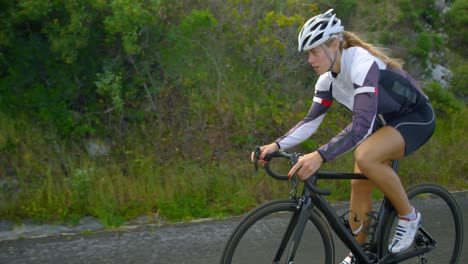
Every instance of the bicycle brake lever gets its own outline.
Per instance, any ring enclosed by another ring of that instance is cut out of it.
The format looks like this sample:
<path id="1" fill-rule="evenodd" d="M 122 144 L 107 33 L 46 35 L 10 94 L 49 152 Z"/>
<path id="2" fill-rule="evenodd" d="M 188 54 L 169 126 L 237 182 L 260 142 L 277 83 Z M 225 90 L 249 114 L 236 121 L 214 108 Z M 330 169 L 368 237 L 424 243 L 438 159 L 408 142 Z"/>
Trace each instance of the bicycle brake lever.
<path id="1" fill-rule="evenodd" d="M 257 176 L 259 168 L 258 165 L 258 161 L 261 154 L 261 150 L 259 146 L 257 146 L 255 147 L 254 156 L 254 162 L 253 160 L 254 166 L 254 176 Z"/>
<path id="2" fill-rule="evenodd" d="M 303 156 L 303 155 L 298 153 L 294 153 L 293 157 L 292 155 L 290 161 L 290 165 L 293 166 L 298 162 L 299 158 Z"/>

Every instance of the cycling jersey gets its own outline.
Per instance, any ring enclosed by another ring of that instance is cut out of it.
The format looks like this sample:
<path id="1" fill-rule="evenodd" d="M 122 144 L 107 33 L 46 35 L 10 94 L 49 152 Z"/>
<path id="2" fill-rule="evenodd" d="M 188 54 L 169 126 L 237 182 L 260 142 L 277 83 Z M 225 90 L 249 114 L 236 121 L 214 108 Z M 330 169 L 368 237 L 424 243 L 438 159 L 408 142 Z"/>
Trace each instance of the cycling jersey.
<path id="1" fill-rule="evenodd" d="M 352 111 L 352 122 L 326 144 L 320 147 L 318 150 L 325 162 L 331 160 L 355 147 L 373 133 L 376 121 L 385 125 L 387 117 L 403 115 L 412 111 L 419 106 L 424 105 L 428 102 L 428 98 L 422 91 L 414 79 L 405 71 L 401 69 L 391 69 L 380 59 L 372 55 L 366 50 L 360 47 L 351 47 L 342 51 L 340 73 L 336 74 L 328 72 L 320 76 L 315 87 L 315 94 L 311 108 L 305 118 L 284 135 L 276 140 L 281 148 L 286 149 L 296 145 L 308 138 L 313 134 L 322 122 L 327 111 L 335 99 Z"/>

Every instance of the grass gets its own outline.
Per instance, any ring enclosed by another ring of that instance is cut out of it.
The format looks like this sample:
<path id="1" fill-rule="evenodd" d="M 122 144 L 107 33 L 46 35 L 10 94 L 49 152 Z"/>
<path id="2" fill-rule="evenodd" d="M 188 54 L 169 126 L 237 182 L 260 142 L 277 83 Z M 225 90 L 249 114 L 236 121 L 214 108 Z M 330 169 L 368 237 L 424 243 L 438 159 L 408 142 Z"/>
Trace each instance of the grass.
<path id="1" fill-rule="evenodd" d="M 80 218 L 89 215 L 99 218 L 103 224 L 109 227 L 119 226 L 126 220 L 142 215 L 157 215 L 169 221 L 182 221 L 210 217 L 222 218 L 228 216 L 241 214 L 268 200 L 288 197 L 290 183 L 276 181 L 268 177 L 262 170 L 254 177 L 251 163 L 235 151 L 226 154 L 224 160 L 190 161 L 182 157 L 172 160 L 158 163 L 151 154 L 139 153 L 137 148 L 124 161 L 108 157 L 94 158 L 62 148 L 51 148 L 46 140 L 38 140 L 37 131 L 18 129 L 18 124 L 11 120 L 7 122 L 0 117 L 0 123 L 7 125 L 0 136 L 3 153 L 8 145 L 6 138 L 22 138 L 9 153 L 15 153 L 2 161 L 2 187 L 0 194 L 0 219 L 11 219 L 20 221 L 30 217 L 40 222 L 65 223 L 77 223 Z M 434 137 L 418 151 L 401 162 L 400 175 L 405 187 L 423 181 L 437 182 L 453 190 L 468 190 L 467 167 L 466 163 L 467 135 L 467 113 L 466 108 L 461 112 L 448 118 L 439 118 Z M 320 186 L 333 190 L 332 195 L 327 198 L 331 201 L 349 200 L 350 181 L 331 181 L 320 181 Z M 351 171 L 353 164 L 351 152 L 325 165 L 324 169 L 339 171 Z M 276 167 L 282 171 L 286 171 L 288 166 L 281 164 Z M 380 198 L 381 194 L 377 190 L 374 194 L 375 199 Z M 5 168 L 9 168 L 16 173 L 7 172 Z"/>

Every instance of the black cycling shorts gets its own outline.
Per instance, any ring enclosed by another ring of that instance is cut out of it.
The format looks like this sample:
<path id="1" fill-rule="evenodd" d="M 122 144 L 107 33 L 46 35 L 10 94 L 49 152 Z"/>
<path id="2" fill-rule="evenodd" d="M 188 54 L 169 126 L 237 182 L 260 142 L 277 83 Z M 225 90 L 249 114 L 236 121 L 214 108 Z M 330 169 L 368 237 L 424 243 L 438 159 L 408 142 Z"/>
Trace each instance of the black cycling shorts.
<path id="1" fill-rule="evenodd" d="M 427 103 L 410 112 L 396 116 L 392 115 L 383 115 L 383 119 L 386 121 L 386 125 L 393 127 L 399 131 L 405 142 L 405 156 L 409 155 L 427 142 L 433 134 L 435 129 L 435 114 L 432 106 L 428 103 Z M 375 130 L 380 129 L 383 125 L 379 122 L 376 126 Z"/>

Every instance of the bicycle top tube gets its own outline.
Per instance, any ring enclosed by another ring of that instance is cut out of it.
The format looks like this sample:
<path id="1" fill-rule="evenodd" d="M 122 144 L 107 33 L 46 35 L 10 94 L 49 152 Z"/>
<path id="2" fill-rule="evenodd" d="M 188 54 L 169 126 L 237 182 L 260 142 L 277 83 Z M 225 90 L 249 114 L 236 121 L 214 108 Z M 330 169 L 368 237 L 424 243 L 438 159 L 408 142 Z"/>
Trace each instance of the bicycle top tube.
<path id="1" fill-rule="evenodd" d="M 329 171 L 318 171 L 306 180 L 304 182 L 309 189 L 313 192 L 322 195 L 328 195 L 332 192 L 327 189 L 322 189 L 317 187 L 316 183 L 318 179 L 332 179 L 336 180 L 355 179 L 368 179 L 363 174 L 357 173 L 335 172 Z M 300 153 L 288 153 L 282 150 L 280 150 L 273 153 L 267 155 L 263 160 L 267 162 L 264 166 L 265 171 L 272 177 L 279 180 L 289 180 L 289 177 L 286 175 L 280 175 L 272 171 L 269 165 L 270 161 L 275 158 L 282 158 L 286 159 L 290 161 L 290 165 L 293 166 L 299 159 L 303 155 Z M 256 146 L 254 154 L 254 165 L 256 172 L 258 169 L 258 160 L 260 156 L 261 152 L 259 146 Z"/>

